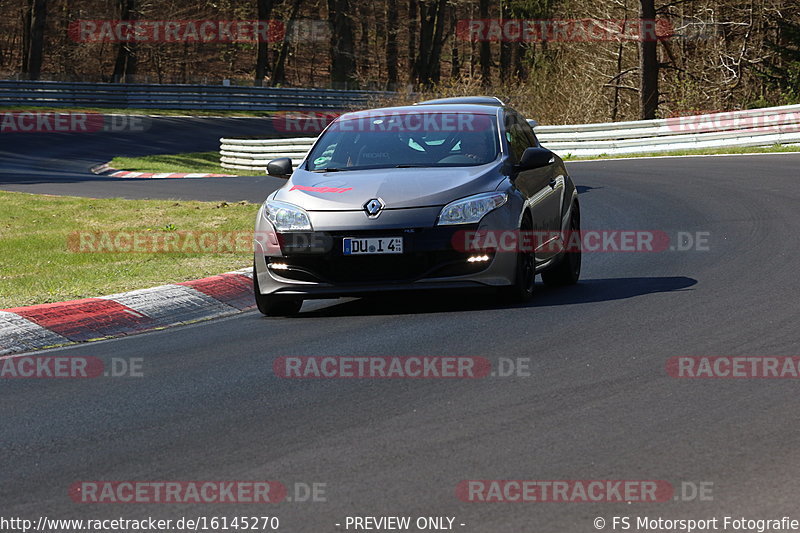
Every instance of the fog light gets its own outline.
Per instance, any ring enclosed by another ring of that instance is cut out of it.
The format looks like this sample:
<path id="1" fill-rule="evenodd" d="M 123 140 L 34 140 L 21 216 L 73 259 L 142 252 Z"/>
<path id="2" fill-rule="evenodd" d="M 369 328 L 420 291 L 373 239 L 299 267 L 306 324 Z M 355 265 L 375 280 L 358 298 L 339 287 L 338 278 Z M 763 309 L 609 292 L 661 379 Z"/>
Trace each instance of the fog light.
<path id="1" fill-rule="evenodd" d="M 285 270 L 289 269 L 289 265 L 288 264 L 280 263 L 270 263 L 268 264 L 269 268 L 276 270 Z"/>
<path id="2" fill-rule="evenodd" d="M 478 262 L 484 262 L 489 260 L 491 258 L 487 255 L 474 255 L 476 256 L 471 256 L 466 260 L 471 263 Z"/>

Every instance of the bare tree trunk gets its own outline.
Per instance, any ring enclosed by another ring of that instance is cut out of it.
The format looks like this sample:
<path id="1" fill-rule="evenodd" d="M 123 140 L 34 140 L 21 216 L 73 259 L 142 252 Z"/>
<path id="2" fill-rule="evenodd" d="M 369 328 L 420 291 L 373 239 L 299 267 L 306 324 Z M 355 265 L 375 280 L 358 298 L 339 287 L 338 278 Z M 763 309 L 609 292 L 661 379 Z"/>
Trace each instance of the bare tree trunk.
<path id="1" fill-rule="evenodd" d="M 332 30 L 331 49 L 331 82 L 334 88 L 354 88 L 358 85 L 355 76 L 355 63 L 353 22 L 351 17 L 352 11 L 350 0 L 328 0 L 329 16 Z"/>
<path id="2" fill-rule="evenodd" d="M 641 80 L 640 95 L 640 118 L 644 120 L 656 118 L 659 95 L 658 81 L 659 75 L 659 67 L 657 55 L 657 42 L 655 34 L 655 18 L 656 14 L 654 0 L 640 0 L 640 76 Z"/>
<path id="3" fill-rule="evenodd" d="M 447 0 L 439 0 L 436 8 L 435 17 L 436 15 L 435 30 L 433 40 L 433 46 L 430 61 L 429 72 L 431 84 L 438 84 L 441 78 L 441 61 L 443 46 L 447 36 L 445 33 L 445 22 L 448 12 Z"/>
<path id="4" fill-rule="evenodd" d="M 480 42 L 480 56 L 481 78 L 482 84 L 484 87 L 488 87 L 492 84 L 491 75 L 491 61 L 492 63 L 490 43 L 487 39 Z M 479 0 L 479 18 L 485 20 L 489 18 L 489 6 L 490 0 Z"/>
<path id="5" fill-rule="evenodd" d="M 368 80 L 371 68 L 371 55 L 369 52 L 369 38 L 370 28 L 375 26 L 375 20 L 372 16 L 371 4 L 367 2 L 358 2 L 358 16 L 360 20 L 360 34 L 357 48 L 358 52 L 355 59 L 360 63 L 359 73 L 362 80 Z"/>
<path id="6" fill-rule="evenodd" d="M 33 0 L 27 0 L 27 5 L 22 15 L 22 30 L 21 53 L 21 61 L 20 70 L 23 77 L 27 77 L 28 73 L 31 38 L 31 26 L 33 6 Z"/>
<path id="7" fill-rule="evenodd" d="M 420 21 L 419 42 L 419 49 L 417 56 L 416 71 L 419 77 L 419 85 L 428 90 L 441 80 L 441 69 L 442 49 L 447 38 L 445 31 L 445 20 L 448 16 L 447 5 L 447 0 L 421 0 L 419 6 Z"/>
<path id="8" fill-rule="evenodd" d="M 414 69 L 419 85 L 426 88 L 430 86 L 429 62 L 433 41 L 435 16 L 430 13 L 434 9 L 431 3 L 434 0 L 420 0 L 419 5 L 420 22 L 419 27 L 419 47 L 415 58 L 417 58 Z"/>
<path id="9" fill-rule="evenodd" d="M 44 32 L 47 21 L 47 0 L 34 0 L 33 7 L 33 12 L 31 15 L 31 47 L 28 58 L 28 76 L 33 80 L 38 80 L 42 70 L 42 58 L 44 54 Z"/>
<path id="10" fill-rule="evenodd" d="M 272 86 L 286 84 L 286 67 L 285 69 L 286 60 L 292 39 L 287 38 L 283 40 L 273 71 Z M 291 10 L 287 27 L 287 31 L 291 33 L 295 31 L 294 27 L 302 0 L 294 0 Z"/>
<path id="11" fill-rule="evenodd" d="M 114 83 L 134 83 L 138 66 L 137 57 L 137 49 L 135 41 L 119 43 L 113 78 Z M 137 9 L 137 0 L 119 0 L 121 20 L 136 20 L 138 16 Z"/>
<path id="12" fill-rule="evenodd" d="M 125 83 L 137 83 L 138 59 L 137 44 L 134 42 L 129 44 L 125 67 Z"/>
<path id="13" fill-rule="evenodd" d="M 444 21 L 446 14 L 446 0 L 421 0 L 420 5 L 420 24 L 419 51 L 417 56 L 416 69 L 420 86 L 430 89 L 440 78 L 440 64 L 442 47 L 445 39 L 444 28 Z"/>
<path id="14" fill-rule="evenodd" d="M 387 74 L 387 81 L 386 86 L 387 90 L 393 91 L 397 89 L 398 81 L 398 50 L 397 33 L 398 9 L 397 0 L 387 0 L 387 43 L 386 52 Z"/>
<path id="15" fill-rule="evenodd" d="M 418 5 L 417 0 L 409 0 L 408 7 L 408 29 L 409 33 L 408 44 L 408 68 L 410 77 L 409 81 L 412 85 L 416 85 L 418 77 L 418 73 L 416 71 L 416 55 L 417 45 L 416 38 L 418 30 Z"/>
<path id="16" fill-rule="evenodd" d="M 28 10 L 24 17 L 27 28 L 23 31 L 27 38 L 23 43 L 23 63 L 24 61 L 23 72 L 27 75 L 28 79 L 37 80 L 40 76 L 43 57 L 44 45 L 44 35 L 46 26 L 47 12 L 47 0 L 29 0 L 28 5 Z"/>
<path id="17" fill-rule="evenodd" d="M 624 48 L 624 42 L 620 41 L 618 46 L 616 70 L 614 87 L 613 100 L 611 119 L 612 122 L 616 121 L 619 113 L 620 89 L 621 80 L 619 79 L 622 75 Z M 627 26 L 628 17 L 627 4 L 627 0 L 624 2 L 624 10 L 623 25 Z"/>
<path id="18" fill-rule="evenodd" d="M 513 64 L 514 64 L 513 69 L 514 77 L 520 81 L 526 81 L 527 77 L 527 70 L 525 64 L 525 58 L 528 48 L 526 44 L 520 41 L 514 43 Z"/>
<path id="19" fill-rule="evenodd" d="M 511 78 L 512 43 L 505 39 L 501 41 L 500 48 L 500 62 L 499 66 L 500 72 L 500 79 L 504 82 L 508 82 Z M 511 18 L 510 11 L 510 1 L 506 0 L 502 5 L 500 16 L 501 20 L 504 21 Z"/>
<path id="20" fill-rule="evenodd" d="M 612 107 L 611 120 L 612 122 L 616 121 L 618 115 L 620 91 L 620 81 L 617 79 L 614 85 L 613 102 Z M 619 42 L 618 49 L 616 71 L 615 79 L 616 78 L 620 77 L 622 72 L 623 56 L 624 47 L 623 42 Z"/>
<path id="21" fill-rule="evenodd" d="M 255 78 L 255 86 L 262 86 L 267 73 L 269 44 L 267 40 L 259 39 L 257 47 L 257 54 Z M 268 24 L 273 8 L 273 0 L 257 0 L 257 6 L 258 20 Z"/>
<path id="22" fill-rule="evenodd" d="M 461 59 L 459 47 L 459 36 L 455 35 L 451 44 L 451 67 L 450 76 L 451 80 L 459 79 L 461 67 Z M 449 7 L 450 10 L 449 15 L 451 32 L 455 32 L 457 30 L 459 10 L 459 6 L 456 2 Z"/>

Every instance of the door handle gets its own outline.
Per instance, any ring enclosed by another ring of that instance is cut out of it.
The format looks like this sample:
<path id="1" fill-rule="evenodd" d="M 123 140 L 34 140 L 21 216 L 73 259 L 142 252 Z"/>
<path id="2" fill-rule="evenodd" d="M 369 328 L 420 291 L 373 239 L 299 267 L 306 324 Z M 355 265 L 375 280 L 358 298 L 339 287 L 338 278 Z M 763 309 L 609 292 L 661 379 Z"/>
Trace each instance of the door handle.
<path id="1" fill-rule="evenodd" d="M 557 184 L 557 180 L 554 178 L 553 178 L 549 181 L 549 185 L 553 188 L 555 188 L 556 184 Z"/>

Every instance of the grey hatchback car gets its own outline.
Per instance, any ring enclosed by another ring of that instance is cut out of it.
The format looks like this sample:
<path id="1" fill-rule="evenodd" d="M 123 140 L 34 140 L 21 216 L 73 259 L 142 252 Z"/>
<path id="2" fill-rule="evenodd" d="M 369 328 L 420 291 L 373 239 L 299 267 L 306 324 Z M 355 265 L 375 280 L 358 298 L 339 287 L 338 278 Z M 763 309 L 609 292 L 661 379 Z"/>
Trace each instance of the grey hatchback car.
<path id="1" fill-rule="evenodd" d="M 376 109 L 343 114 L 327 126 L 297 169 L 287 157 L 269 162 L 267 174 L 288 178 L 287 184 L 270 195 L 259 209 L 255 226 L 254 285 L 258 309 L 266 315 L 290 315 L 299 312 L 304 299 L 325 298 L 403 290 L 492 287 L 507 301 L 524 302 L 532 296 L 537 272 L 548 285 L 576 284 L 580 274 L 581 258 L 580 241 L 569 238 L 580 231 L 580 213 L 577 191 L 560 157 L 540 145 L 529 123 L 517 112 L 493 97 L 469 97 L 426 101 L 412 106 Z"/>

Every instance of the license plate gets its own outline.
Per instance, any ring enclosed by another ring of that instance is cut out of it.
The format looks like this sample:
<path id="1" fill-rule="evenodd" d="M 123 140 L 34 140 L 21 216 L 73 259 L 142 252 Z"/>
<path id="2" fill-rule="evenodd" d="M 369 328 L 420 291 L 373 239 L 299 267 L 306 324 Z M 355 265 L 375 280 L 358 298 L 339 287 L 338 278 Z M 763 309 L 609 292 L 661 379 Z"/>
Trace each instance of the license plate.
<path id="1" fill-rule="evenodd" d="M 349 255 L 376 254 L 403 254 L 403 237 L 387 237 L 385 238 L 343 238 L 343 255 Z"/>

